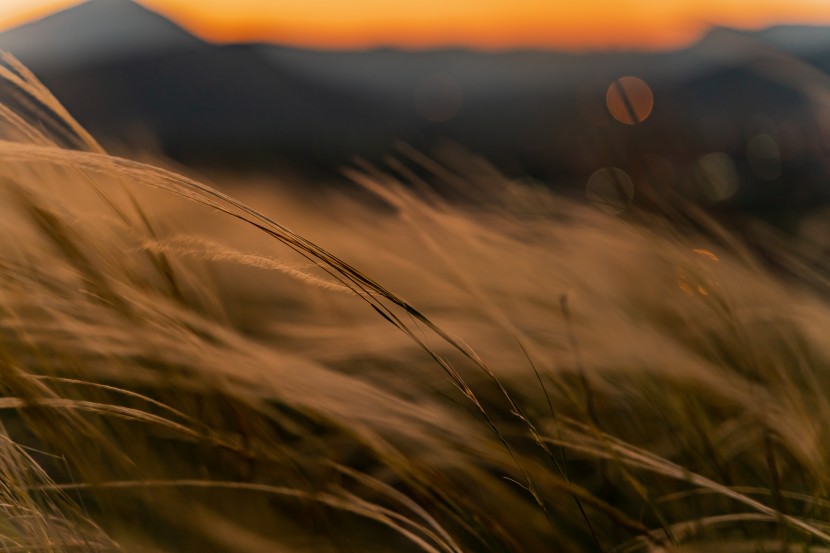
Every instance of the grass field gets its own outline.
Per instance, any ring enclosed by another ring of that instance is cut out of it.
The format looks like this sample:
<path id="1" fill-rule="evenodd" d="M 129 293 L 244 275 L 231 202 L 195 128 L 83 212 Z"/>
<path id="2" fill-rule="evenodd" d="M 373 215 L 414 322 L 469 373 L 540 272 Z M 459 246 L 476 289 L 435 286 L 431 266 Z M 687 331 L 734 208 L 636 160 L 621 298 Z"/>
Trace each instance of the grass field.
<path id="1" fill-rule="evenodd" d="M 24 69 L 8 58 L 0 76 L 13 92 L 0 108 L 0 414 L 0 551 L 422 551 L 431 552 L 654 551 L 830 551 L 830 339 L 830 307 L 821 265 L 822 219 L 805 223 L 805 239 L 776 248 L 786 270 L 771 272 L 748 247 L 701 214 L 696 229 L 643 212 L 614 217 L 528 182 L 510 182 L 481 160 L 467 156 L 450 168 L 403 148 L 384 170 L 359 164 L 347 174 L 362 192 L 229 182 L 224 187 L 246 203 L 164 169 L 107 155 Z M 448 201 L 433 191 L 451 189 L 467 199 Z"/>

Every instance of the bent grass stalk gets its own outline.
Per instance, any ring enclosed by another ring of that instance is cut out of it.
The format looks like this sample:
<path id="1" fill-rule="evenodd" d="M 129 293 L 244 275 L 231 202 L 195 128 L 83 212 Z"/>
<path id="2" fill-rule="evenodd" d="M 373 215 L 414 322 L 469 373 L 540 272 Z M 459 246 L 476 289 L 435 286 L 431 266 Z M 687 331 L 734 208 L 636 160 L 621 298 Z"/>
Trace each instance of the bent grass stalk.
<path id="1" fill-rule="evenodd" d="M 830 348 L 813 329 L 830 322 L 827 298 L 808 296 L 773 277 L 750 280 L 759 265 L 715 224 L 720 243 L 734 246 L 706 266 L 695 254 L 707 239 L 656 223 L 650 228 L 597 214 L 542 191 L 559 211 L 530 222 L 515 213 L 442 201 L 423 172 L 463 192 L 465 159 L 454 159 L 456 170 L 405 146 L 389 167 L 417 188 L 368 163 L 346 174 L 395 210 L 393 216 L 322 199 L 314 207 L 332 244 L 348 235 L 347 255 L 335 255 L 232 195 L 168 170 L 109 155 L 22 65 L 6 55 L 0 77 L 17 88 L 19 112 L 0 102 L 0 173 L 8 239 L 0 248 L 0 421 L 4 423 L 0 496 L 15 523 L 0 526 L 0 550 L 122 549 L 229 550 L 217 528 L 275 550 L 331 550 L 344 546 L 369 551 L 646 551 L 733 543 L 733 530 L 758 532 L 743 541 L 818 549 L 829 543 L 827 494 L 828 428 L 808 418 L 827 416 Z M 789 313 L 773 324 L 742 314 L 761 303 Z M 182 215 L 157 224 L 166 205 L 175 203 Z M 703 432 L 703 452 L 692 446 Z M 758 400 L 772 413 L 759 416 Z M 489 201 L 486 185 L 474 189 Z"/>

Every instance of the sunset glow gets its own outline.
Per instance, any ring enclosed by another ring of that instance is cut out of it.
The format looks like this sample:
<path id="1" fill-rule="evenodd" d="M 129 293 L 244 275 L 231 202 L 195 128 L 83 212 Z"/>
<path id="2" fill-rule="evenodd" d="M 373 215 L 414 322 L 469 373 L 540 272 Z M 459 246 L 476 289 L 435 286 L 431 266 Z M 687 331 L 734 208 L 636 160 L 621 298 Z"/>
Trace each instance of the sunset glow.
<path id="1" fill-rule="evenodd" d="M 0 30 L 8 29 L 45 16 L 57 10 L 65 9 L 81 2 L 81 0 L 3 0 L 0 4 Z"/>
<path id="2" fill-rule="evenodd" d="M 576 49 L 621 48 L 663 48 L 681 46 L 694 40 L 711 25 L 745 28 L 757 28 L 780 23 L 811 24 L 830 24 L 830 3 L 825 0 L 601 0 L 578 2 L 559 0 L 422 0 L 418 2 L 390 2 L 386 0 L 310 0 L 303 2 L 283 0 L 140 0 L 141 4 L 165 15 L 201 37 L 217 42 L 264 41 L 301 46 L 332 48 L 381 46 L 424 47 L 458 45 L 486 48 L 521 47 L 546 47 Z M 70 0 L 4 0 L 0 12 L 0 28 L 7 28 L 78 2 Z"/>

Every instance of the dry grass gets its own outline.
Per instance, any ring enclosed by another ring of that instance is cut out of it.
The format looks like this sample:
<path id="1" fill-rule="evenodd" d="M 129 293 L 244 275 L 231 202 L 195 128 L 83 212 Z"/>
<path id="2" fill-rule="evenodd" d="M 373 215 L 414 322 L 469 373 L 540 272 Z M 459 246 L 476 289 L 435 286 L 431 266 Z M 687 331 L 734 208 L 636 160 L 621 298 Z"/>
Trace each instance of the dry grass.
<path id="1" fill-rule="evenodd" d="M 366 165 L 349 175 L 375 197 L 374 208 L 330 189 L 305 199 L 273 189 L 237 188 L 258 210 L 202 184 L 149 165 L 108 156 L 25 70 L 8 58 L 1 76 L 16 92 L 0 110 L 0 229 L 5 240 L 0 245 L 0 505 L 7 515 L 0 524 L 0 549 L 9 551 L 64 550 L 229 551 L 830 551 L 828 480 L 830 400 L 830 309 L 816 262 L 789 250 L 795 277 L 785 281 L 758 266 L 751 252 L 714 228 L 707 239 L 662 222 L 608 217 L 528 184 L 508 182 L 480 160 L 468 159 L 453 171 L 404 149 L 386 173 Z M 432 183 L 462 191 L 475 201 L 449 203 L 429 191 Z"/>

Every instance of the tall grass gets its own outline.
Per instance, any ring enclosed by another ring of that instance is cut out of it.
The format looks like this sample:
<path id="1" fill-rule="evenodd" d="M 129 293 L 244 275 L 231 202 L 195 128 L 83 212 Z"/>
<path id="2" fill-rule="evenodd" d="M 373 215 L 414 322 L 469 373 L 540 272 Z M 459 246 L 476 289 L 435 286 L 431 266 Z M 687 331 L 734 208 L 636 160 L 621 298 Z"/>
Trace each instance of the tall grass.
<path id="1" fill-rule="evenodd" d="M 609 217 L 528 183 L 511 182 L 472 156 L 448 168 L 405 148 L 383 170 L 360 163 L 347 175 L 364 190 L 358 196 L 327 189 L 305 195 L 239 184 L 234 190 L 247 204 L 195 180 L 146 164 L 109 156 L 25 69 L 8 57 L 0 75 L 11 92 L 0 110 L 0 228 L 0 506 L 0 549 L 11 551 L 121 550 L 154 551 L 826 551 L 830 550 L 829 443 L 830 311 L 819 259 L 791 249 L 788 277 L 763 269 L 750 249 L 711 222 L 705 236 L 649 216 Z M 447 202 L 435 187 L 466 193 L 468 200 Z M 812 224 L 813 244 L 824 230 Z"/>

